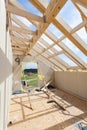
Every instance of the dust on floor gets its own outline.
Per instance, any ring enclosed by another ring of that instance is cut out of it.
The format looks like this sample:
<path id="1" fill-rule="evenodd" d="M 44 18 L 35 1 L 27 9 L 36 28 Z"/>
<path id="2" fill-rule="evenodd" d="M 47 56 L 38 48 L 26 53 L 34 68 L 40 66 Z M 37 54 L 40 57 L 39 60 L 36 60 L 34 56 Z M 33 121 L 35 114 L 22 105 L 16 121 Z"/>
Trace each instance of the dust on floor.
<path id="1" fill-rule="evenodd" d="M 9 121 L 13 121 L 11 122 L 13 123 L 8 126 L 8 130 L 80 130 L 77 128 L 77 124 L 80 122 L 86 123 L 85 122 L 86 119 L 87 121 L 87 102 L 80 99 L 76 97 L 66 93 L 60 90 L 56 90 L 54 93 L 56 94 L 54 95 L 58 101 L 59 102 L 66 108 L 66 111 L 62 111 L 59 106 L 58 106 L 54 103 L 47 103 L 48 99 L 46 95 L 42 92 L 35 93 L 30 96 L 30 98 L 32 106 L 33 109 L 30 108 L 30 104 L 28 99 L 28 95 L 26 94 L 21 94 L 12 96 L 11 104 L 10 106 Z"/>

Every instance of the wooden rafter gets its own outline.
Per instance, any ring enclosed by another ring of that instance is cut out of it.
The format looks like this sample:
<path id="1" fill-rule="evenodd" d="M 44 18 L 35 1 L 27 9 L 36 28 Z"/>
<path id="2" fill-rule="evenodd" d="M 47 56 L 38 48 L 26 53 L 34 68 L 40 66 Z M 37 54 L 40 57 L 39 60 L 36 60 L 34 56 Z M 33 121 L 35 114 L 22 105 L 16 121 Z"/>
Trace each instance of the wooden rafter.
<path id="1" fill-rule="evenodd" d="M 73 3 L 80 13 L 83 20 L 83 21 L 87 21 L 87 18 L 83 12 L 78 5 L 77 6 L 78 0 L 76 3 L 76 0 L 72 0 Z M 85 27 L 86 33 L 87 31 L 87 25 L 86 23 Z"/>
<path id="2" fill-rule="evenodd" d="M 82 63 L 80 63 L 80 61 L 73 57 L 73 55 L 70 54 L 70 52 L 66 51 L 66 49 L 62 48 L 66 54 L 66 55 L 68 55 L 68 57 L 70 57 L 71 60 L 73 60 L 76 64 L 78 64 L 81 68 L 84 68 L 85 66 L 84 67 Z M 71 30 L 71 32 L 70 32 L 72 34 L 74 33 L 85 25 L 86 25 L 86 21 L 83 21 L 83 23 L 80 24 L 80 25 L 77 25 L 78 26 Z M 45 12 L 45 8 L 41 6 L 39 6 L 38 2 L 35 2 L 35 0 L 33 1 L 33 0 L 30 1 L 39 9 L 40 8 L 40 10 L 42 10 L 42 12 Z M 60 38 L 60 41 L 62 41 L 66 37 L 64 36 Z M 81 46 L 80 47 L 82 47 L 86 54 L 86 50 Z M 43 8 L 41 9 L 41 8 Z M 51 39 L 52 40 L 52 39 Z M 61 46 L 60 46 L 61 47 Z M 79 59 L 79 58 L 78 59 Z"/>
<path id="3" fill-rule="evenodd" d="M 49 34 L 48 34 L 50 39 L 57 45 L 62 49 L 63 49 L 63 52 L 74 62 L 80 67 L 83 68 L 85 68 L 84 63 L 80 61 L 83 61 L 78 58 L 77 57 L 74 53 L 72 54 L 70 49 L 67 50 L 65 46 L 66 45 L 60 44 L 59 44 L 62 40 L 62 39 L 66 38 L 63 36 L 59 39 L 57 41 L 54 37 L 54 33 L 53 35 L 52 32 L 50 37 L 50 32 L 49 30 Z M 46 32 L 46 34 L 47 34 L 47 33 Z M 80 62 L 81 62 L 81 63 L 80 64 Z"/>
<path id="4" fill-rule="evenodd" d="M 28 29 L 24 29 L 14 26 L 13 25 L 11 29 L 10 27 L 10 30 L 15 31 L 19 33 L 27 34 L 36 35 L 36 32 Z"/>
<path id="5" fill-rule="evenodd" d="M 50 59 L 56 57 L 58 55 L 63 54 L 63 51 L 60 51 L 48 57 L 48 59 Z"/>
<path id="6" fill-rule="evenodd" d="M 35 0 L 29 0 L 39 11 L 40 9 L 40 12 L 44 14 L 45 10 L 44 6 L 42 6 L 42 5 L 39 1 Z"/>
<path id="7" fill-rule="evenodd" d="M 45 59 L 50 62 L 54 65 L 56 66 L 61 70 L 63 70 L 63 68 L 57 65 L 47 58 L 46 57 L 39 54 L 39 56 L 43 57 Z M 34 49 L 33 50 L 38 53 L 40 53 Z"/>
<path id="8" fill-rule="evenodd" d="M 87 8 L 87 0 L 72 0 L 75 2 L 80 4 L 86 8 Z"/>
<path id="9" fill-rule="evenodd" d="M 38 36 L 36 37 L 34 37 L 33 42 L 33 44 L 31 44 L 30 49 L 30 51 L 41 36 L 42 34 L 46 29 L 48 27 L 52 20 L 57 14 L 61 9 L 66 2 L 66 0 L 61 0 L 61 2 L 59 1 L 50 0 L 52 1 L 50 2 L 45 13 L 46 19 L 46 23 L 40 24 L 40 27 L 38 31 Z M 59 7 L 59 8 L 58 9 L 58 7 Z"/>
<path id="10" fill-rule="evenodd" d="M 44 22 L 44 18 L 30 13 L 30 12 L 25 11 L 18 8 L 9 4 L 8 3 L 7 10 L 7 11 L 13 14 L 20 15 L 18 16 L 26 17 L 29 21 L 29 19 L 34 20 L 40 22 Z"/>
<path id="11" fill-rule="evenodd" d="M 31 50 L 35 52 L 36 52 L 36 56 L 37 58 L 42 57 L 42 59 L 45 58 L 43 59 L 49 62 L 49 63 L 58 68 L 61 70 L 71 69 L 79 69 L 79 68 L 83 69 L 87 69 L 87 64 L 80 58 L 62 42 L 65 38 L 67 38 L 73 43 L 86 55 L 87 55 L 87 49 L 86 51 L 87 46 L 84 42 L 76 33 L 79 30 L 83 27 L 87 27 L 87 19 L 83 12 L 80 10 L 76 3 L 78 3 L 85 7 L 87 7 L 87 1 L 85 0 L 72 0 L 79 11 L 80 12 L 83 19 L 83 22 L 78 25 L 74 28 L 73 29 L 67 24 L 63 20 L 59 19 L 56 20 L 56 16 L 62 8 L 64 4 L 65 4 L 67 0 L 60 0 L 62 1 L 56 0 L 51 0 L 47 8 L 47 10 L 39 1 L 33 0 L 28 0 L 46 17 L 41 17 L 27 12 L 27 10 L 22 7 L 19 8 L 17 5 L 17 2 L 14 4 L 9 3 L 7 10 L 10 14 L 12 13 L 11 17 L 11 21 L 13 21 L 20 27 L 14 26 L 14 24 L 13 23 L 11 27 L 10 25 L 9 28 L 11 33 L 12 43 L 12 49 L 14 54 L 17 55 L 17 54 L 26 56 L 24 55 L 28 54 Z M 14 14 L 24 17 L 29 20 L 32 24 L 36 26 L 37 32 L 33 31 L 28 27 L 20 20 L 16 18 Z M 58 38 L 54 35 L 47 29 L 48 27 L 52 22 L 64 35 L 62 37 Z M 75 63 L 79 66 L 77 66 L 73 67 L 68 65 L 68 64 L 57 57 L 58 54 L 64 54 L 68 57 Z M 54 42 L 52 43 L 54 44 L 50 45 L 44 39 L 40 38 L 43 33 Z M 57 45 L 63 50 L 59 52 L 57 52 L 54 48 L 55 45 Z M 49 48 L 53 53 L 52 55 L 49 51 Z M 31 37 L 27 37 L 30 35 L 32 35 Z M 38 41 L 42 43 L 41 44 L 38 43 Z M 45 46 L 40 45 L 42 44 Z M 19 35 L 16 34 L 18 33 Z"/>
<path id="12" fill-rule="evenodd" d="M 64 35 L 73 43 L 86 55 L 87 55 L 87 50 L 80 44 L 80 40 L 79 42 L 70 34 L 60 22 L 55 19 L 54 18 L 53 23 L 61 32 L 63 32 Z"/>

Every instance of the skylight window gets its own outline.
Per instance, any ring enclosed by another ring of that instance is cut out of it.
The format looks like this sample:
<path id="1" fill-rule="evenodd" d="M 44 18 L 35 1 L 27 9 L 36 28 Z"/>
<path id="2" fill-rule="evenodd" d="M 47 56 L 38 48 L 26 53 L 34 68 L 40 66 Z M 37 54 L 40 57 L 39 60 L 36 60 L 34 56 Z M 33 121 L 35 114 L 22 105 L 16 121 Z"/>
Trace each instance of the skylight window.
<path id="1" fill-rule="evenodd" d="M 49 49 L 48 51 L 52 54 L 54 54 L 54 52 Z"/>
<path id="2" fill-rule="evenodd" d="M 42 46 L 43 48 L 47 48 L 45 45 L 38 41 L 38 44 Z"/>
<path id="3" fill-rule="evenodd" d="M 73 66 L 77 66 L 72 60 L 68 58 L 65 54 L 60 54 L 62 55 L 58 55 L 58 58 L 62 59 L 64 61 L 69 65 L 73 67 Z"/>
<path id="4" fill-rule="evenodd" d="M 60 38 L 62 36 L 64 35 L 55 27 L 57 26 L 55 26 L 51 23 L 48 28 L 56 37 Z"/>
<path id="5" fill-rule="evenodd" d="M 85 61 L 83 62 L 87 63 L 87 56 L 84 55 L 72 42 L 67 38 L 63 40 L 63 43 L 70 49 L 80 58 L 83 60 L 81 61 Z"/>
<path id="6" fill-rule="evenodd" d="M 56 46 L 52 47 L 58 51 L 61 51 L 62 50 L 59 46 L 55 45 Z"/>
<path id="7" fill-rule="evenodd" d="M 32 30 L 35 31 L 36 29 L 36 27 L 29 21 L 25 18 L 20 16 L 15 16 L 28 27 Z"/>
<path id="8" fill-rule="evenodd" d="M 34 6 L 28 1 L 30 0 L 17 0 L 27 11 L 39 16 L 42 16 L 42 13 Z"/>
<path id="9" fill-rule="evenodd" d="M 42 55 L 46 57 L 48 57 L 48 54 L 44 53 Z"/>
<path id="10" fill-rule="evenodd" d="M 79 12 L 76 8 L 71 1 L 72 0 L 68 0 L 67 2 L 59 13 L 56 17 L 56 19 L 58 19 L 58 15 L 62 17 L 63 18 L 65 22 L 69 24 L 69 27 L 70 25 L 72 29 L 73 28 L 82 22 L 82 20 L 81 16 Z"/>
<path id="11" fill-rule="evenodd" d="M 47 7 L 50 2 L 50 0 L 38 0 L 46 9 Z"/>
<path id="12" fill-rule="evenodd" d="M 85 15 L 87 18 L 87 9 L 79 4 L 77 2 L 77 4 L 81 10 Z"/>
<path id="13" fill-rule="evenodd" d="M 12 21 L 12 25 L 17 27 L 21 27 L 19 25 Z"/>
<path id="14" fill-rule="evenodd" d="M 42 38 L 50 45 L 54 44 L 52 43 L 54 42 L 50 39 L 44 34 L 40 37 Z"/>
<path id="15" fill-rule="evenodd" d="M 22 36 L 22 35 L 14 31 L 13 34 L 14 34 L 18 37 L 24 38 Z"/>
<path id="16" fill-rule="evenodd" d="M 83 41 L 87 44 L 87 34 L 85 28 L 84 27 L 82 28 L 78 31 L 76 33 L 81 37 Z"/>
<path id="17" fill-rule="evenodd" d="M 35 46 L 34 45 L 34 49 L 38 52 L 41 53 L 42 51 L 39 47 Z"/>

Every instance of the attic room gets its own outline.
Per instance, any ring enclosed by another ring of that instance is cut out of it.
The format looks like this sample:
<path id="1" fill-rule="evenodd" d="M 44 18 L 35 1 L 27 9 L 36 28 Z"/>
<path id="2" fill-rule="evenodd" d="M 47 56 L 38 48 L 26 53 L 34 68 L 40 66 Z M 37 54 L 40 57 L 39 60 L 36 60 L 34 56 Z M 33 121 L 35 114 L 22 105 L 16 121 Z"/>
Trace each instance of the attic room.
<path id="1" fill-rule="evenodd" d="M 87 0 L 0 0 L 0 64 L 0 126 L 0 130 L 38 130 L 87 130 Z"/>

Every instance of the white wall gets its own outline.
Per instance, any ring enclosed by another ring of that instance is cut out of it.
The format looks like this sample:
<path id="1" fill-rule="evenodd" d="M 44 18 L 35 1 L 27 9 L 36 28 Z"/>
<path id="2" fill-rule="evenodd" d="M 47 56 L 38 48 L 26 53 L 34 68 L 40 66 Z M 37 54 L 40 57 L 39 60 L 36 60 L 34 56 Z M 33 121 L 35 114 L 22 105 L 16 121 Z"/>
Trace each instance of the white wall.
<path id="1" fill-rule="evenodd" d="M 22 71 L 21 68 L 22 70 L 21 66 L 22 68 L 21 63 L 19 65 L 15 60 L 16 57 L 17 59 L 17 56 L 14 56 L 13 59 L 13 80 L 12 89 L 13 91 L 20 90 L 21 90 L 21 72 Z M 21 62 L 22 61 L 22 57 L 20 57 Z"/>
<path id="2" fill-rule="evenodd" d="M 12 51 L 10 38 L 9 34 L 9 30 L 7 33 L 6 30 L 6 12 L 4 0 L 0 0 L 0 130 L 6 130 L 8 121 L 8 114 L 10 102 L 11 91 L 12 83 Z"/>
<path id="3" fill-rule="evenodd" d="M 45 78 L 46 83 L 52 80 L 55 80 L 53 79 L 54 77 L 54 73 L 53 69 L 48 66 L 46 66 L 48 65 L 43 62 L 39 61 L 38 62 L 38 74 L 40 75 L 44 75 L 44 80 Z M 39 78 L 38 82 L 38 86 L 41 86 L 39 87 L 44 86 L 44 84 L 43 80 L 40 80 Z M 53 84 L 53 83 L 52 82 L 52 84 Z"/>
<path id="4" fill-rule="evenodd" d="M 59 88 L 74 94 L 87 99 L 87 72 L 57 72 L 59 71 L 55 72 L 55 86 Z"/>

